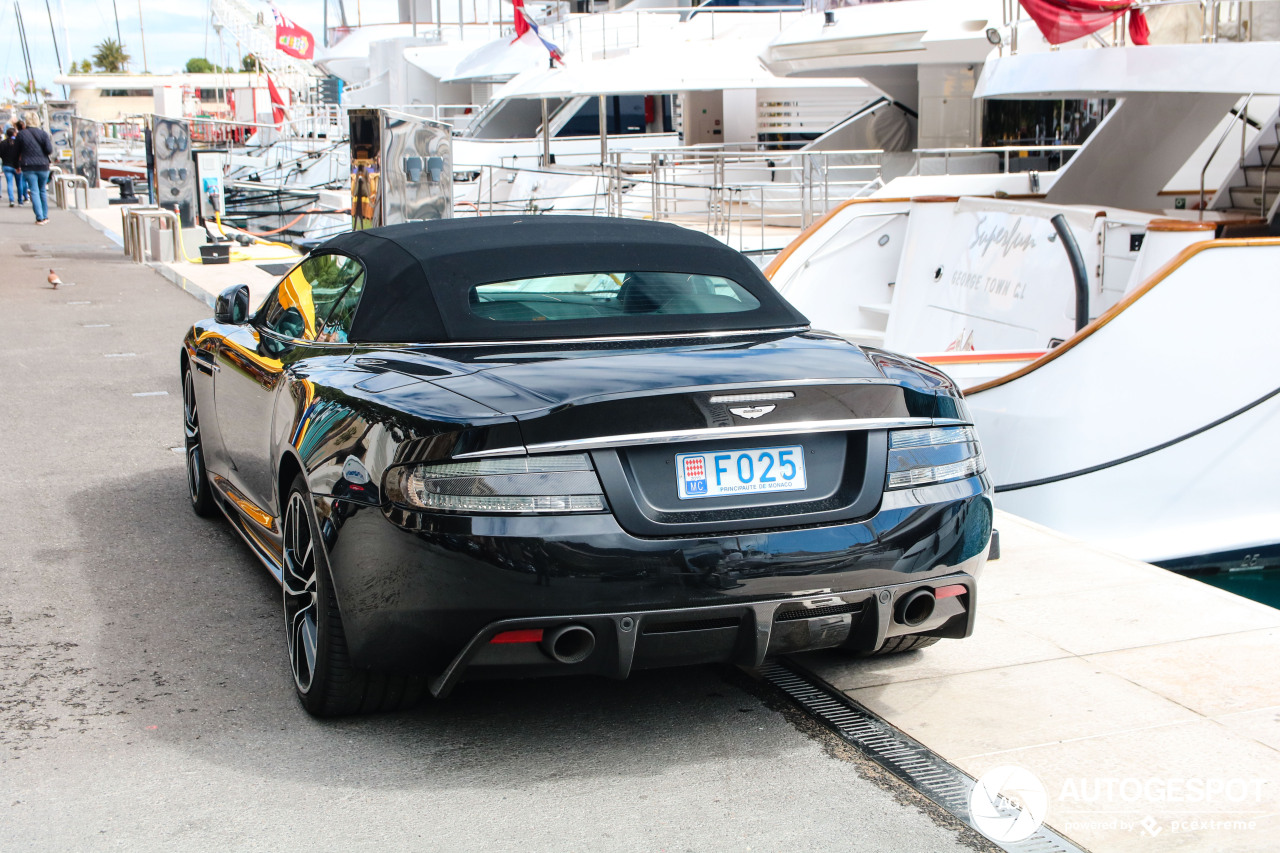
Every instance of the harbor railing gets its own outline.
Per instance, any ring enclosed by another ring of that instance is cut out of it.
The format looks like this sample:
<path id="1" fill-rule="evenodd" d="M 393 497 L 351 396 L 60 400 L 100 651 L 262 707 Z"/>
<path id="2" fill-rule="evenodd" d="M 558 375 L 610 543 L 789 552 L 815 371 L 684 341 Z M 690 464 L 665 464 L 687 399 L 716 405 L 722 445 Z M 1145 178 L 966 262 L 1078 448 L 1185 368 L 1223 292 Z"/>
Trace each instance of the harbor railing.
<path id="1" fill-rule="evenodd" d="M 806 227 L 841 202 L 871 193 L 880 186 L 883 150 L 812 151 L 757 151 L 729 150 L 716 146 L 691 147 L 611 151 L 602 167 L 597 155 L 559 155 L 553 167 L 519 165 L 515 162 L 475 167 L 455 164 L 455 214 L 460 216 L 517 213 L 565 212 L 628 217 L 677 222 L 699 228 L 744 251 L 777 251 L 794 237 L 796 229 Z"/>
<path id="2" fill-rule="evenodd" d="M 636 210 L 637 204 L 647 200 L 649 217 L 659 220 L 685 214 L 691 209 L 707 215 L 710 232 L 724 235 L 730 230 L 734 218 L 755 213 L 762 228 L 770 224 L 806 227 L 837 203 L 855 197 L 880 176 L 883 150 L 791 151 L 735 151 L 693 146 L 675 150 L 634 151 L 612 153 L 609 164 L 609 215 L 622 216 Z M 647 164 L 636 160 L 647 155 Z"/>

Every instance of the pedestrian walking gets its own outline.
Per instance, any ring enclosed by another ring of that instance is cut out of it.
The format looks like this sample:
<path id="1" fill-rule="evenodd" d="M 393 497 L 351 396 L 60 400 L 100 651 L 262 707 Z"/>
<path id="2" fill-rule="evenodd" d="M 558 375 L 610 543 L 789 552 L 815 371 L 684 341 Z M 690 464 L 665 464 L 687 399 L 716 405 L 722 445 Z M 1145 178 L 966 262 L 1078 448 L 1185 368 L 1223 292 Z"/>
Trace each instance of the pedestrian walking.
<path id="1" fill-rule="evenodd" d="M 15 138 L 17 131 L 14 127 L 7 127 L 4 133 L 4 137 L 0 142 L 0 160 L 3 164 L 3 173 L 8 194 L 9 206 L 15 207 L 15 185 L 17 190 L 16 201 L 18 205 L 24 204 L 27 196 L 25 183 L 22 178 L 19 157 L 18 145 Z"/>
<path id="2" fill-rule="evenodd" d="M 19 148 L 19 162 L 27 189 L 27 193 L 31 200 L 37 225 L 45 225 L 48 219 L 47 186 L 50 174 L 50 157 L 53 152 L 53 145 L 51 136 L 38 125 L 38 117 L 33 113 L 28 113 L 23 120 L 18 122 L 18 132 L 15 138 Z"/>

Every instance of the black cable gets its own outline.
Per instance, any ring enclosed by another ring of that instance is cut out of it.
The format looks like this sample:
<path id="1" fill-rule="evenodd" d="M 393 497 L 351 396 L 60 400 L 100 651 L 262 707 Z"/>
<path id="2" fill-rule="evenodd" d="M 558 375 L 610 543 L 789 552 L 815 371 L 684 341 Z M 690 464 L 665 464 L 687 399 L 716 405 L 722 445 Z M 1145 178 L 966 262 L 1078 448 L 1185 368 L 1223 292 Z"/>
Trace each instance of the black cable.
<path id="1" fill-rule="evenodd" d="M 1000 493 L 1045 485 L 1100 471 L 1142 458 L 1187 440 L 1225 423 L 1247 412 L 1253 408 L 1280 394 L 1280 388 L 1276 388 L 1239 409 L 1197 429 L 1152 447 L 1114 460 L 1054 476 L 1016 483 L 996 486 L 995 492 Z"/>

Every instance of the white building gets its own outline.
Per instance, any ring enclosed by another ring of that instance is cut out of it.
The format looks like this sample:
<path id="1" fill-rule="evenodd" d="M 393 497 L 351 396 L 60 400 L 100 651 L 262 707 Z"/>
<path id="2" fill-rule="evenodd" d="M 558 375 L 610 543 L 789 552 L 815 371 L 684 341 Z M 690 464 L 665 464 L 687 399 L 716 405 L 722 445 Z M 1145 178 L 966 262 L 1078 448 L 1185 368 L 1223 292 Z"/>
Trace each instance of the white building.
<path id="1" fill-rule="evenodd" d="M 269 120 L 270 108 L 265 75 L 254 73 L 186 73 L 171 75 L 128 74 L 103 74 L 65 75 L 55 77 L 55 84 L 67 86 L 69 99 L 76 102 L 78 115 L 104 122 L 117 121 L 127 116 L 151 113 L 173 117 L 202 117 L 251 122 L 265 113 Z M 291 96 L 286 86 L 277 85 L 281 95 L 288 104 Z"/>

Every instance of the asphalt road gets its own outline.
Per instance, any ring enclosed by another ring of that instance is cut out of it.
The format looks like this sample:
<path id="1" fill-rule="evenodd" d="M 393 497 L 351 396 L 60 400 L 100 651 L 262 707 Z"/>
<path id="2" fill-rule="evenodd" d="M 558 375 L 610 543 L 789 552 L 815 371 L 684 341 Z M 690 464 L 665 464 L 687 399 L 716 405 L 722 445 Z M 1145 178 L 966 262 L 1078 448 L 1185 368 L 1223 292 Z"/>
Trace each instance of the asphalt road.
<path id="1" fill-rule="evenodd" d="M 322 723 L 307 717 L 291 693 L 277 586 L 225 524 L 197 519 L 187 507 L 182 463 L 178 347 L 185 328 L 209 309 L 151 271 L 126 261 L 114 245 L 69 213 L 54 210 L 48 227 L 35 227 L 28 208 L 0 208 L 0 760 L 0 850 L 439 850 L 534 851 L 833 850 L 930 851 L 985 848 L 984 842 L 863 759 L 753 690 L 750 679 L 727 667 L 641 673 L 628 681 L 566 680 L 465 685 L 450 698 L 402 714 Z M 55 291 L 45 281 L 51 265 L 66 284 Z"/>

